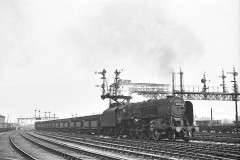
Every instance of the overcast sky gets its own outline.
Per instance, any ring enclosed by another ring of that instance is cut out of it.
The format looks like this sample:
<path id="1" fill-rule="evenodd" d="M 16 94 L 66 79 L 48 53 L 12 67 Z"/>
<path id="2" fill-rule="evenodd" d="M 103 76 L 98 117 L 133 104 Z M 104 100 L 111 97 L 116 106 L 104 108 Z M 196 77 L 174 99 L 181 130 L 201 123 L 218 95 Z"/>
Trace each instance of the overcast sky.
<path id="1" fill-rule="evenodd" d="M 114 69 L 122 69 L 121 78 L 129 79 L 133 82 L 158 83 L 171 83 L 171 70 L 179 71 L 180 66 L 184 73 L 184 85 L 202 85 L 200 81 L 205 70 L 206 78 L 210 80 L 209 85 L 218 86 L 221 82 L 220 76 L 223 67 L 225 72 L 231 72 L 234 65 L 237 72 L 240 72 L 240 15 L 239 11 L 240 7 L 239 0 L 151 0 L 58 0 L 9 0 L 0 2 L 0 114 L 6 116 L 13 122 L 18 117 L 33 117 L 35 109 L 42 111 L 49 111 L 60 117 L 71 117 L 72 114 L 87 115 L 94 113 L 102 113 L 107 107 L 108 100 L 100 100 L 101 90 L 93 86 L 101 83 L 100 75 L 95 75 L 93 71 L 99 71 L 105 68 L 109 79 L 109 83 L 113 81 Z M 195 115 L 210 117 L 210 110 L 212 106 L 214 118 L 225 118 L 234 119 L 235 109 L 234 102 L 212 102 L 194 101 Z M 232 75 L 227 75 L 227 85 L 231 88 Z M 240 79 L 238 75 L 237 80 L 239 85 Z"/>

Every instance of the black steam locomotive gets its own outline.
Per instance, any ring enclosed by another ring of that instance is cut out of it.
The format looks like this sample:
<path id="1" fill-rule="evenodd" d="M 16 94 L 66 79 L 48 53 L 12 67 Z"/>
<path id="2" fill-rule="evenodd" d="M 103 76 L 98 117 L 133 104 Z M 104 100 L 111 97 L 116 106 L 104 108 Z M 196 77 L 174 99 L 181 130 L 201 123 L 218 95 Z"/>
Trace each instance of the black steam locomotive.
<path id="1" fill-rule="evenodd" d="M 79 133 L 100 134 L 121 136 L 125 136 L 133 138 L 142 139 L 151 139 L 158 140 L 163 138 L 167 138 L 172 141 L 176 139 L 182 139 L 185 141 L 189 141 L 194 134 L 198 127 L 193 126 L 193 104 L 189 101 L 184 101 L 182 98 L 169 96 L 165 99 L 154 100 L 150 100 L 142 102 L 136 103 L 131 103 L 119 105 L 112 105 L 100 115 L 95 115 L 63 119 L 54 120 L 48 121 L 36 122 L 35 125 L 36 130 L 47 130 L 51 131 L 72 132 Z"/>

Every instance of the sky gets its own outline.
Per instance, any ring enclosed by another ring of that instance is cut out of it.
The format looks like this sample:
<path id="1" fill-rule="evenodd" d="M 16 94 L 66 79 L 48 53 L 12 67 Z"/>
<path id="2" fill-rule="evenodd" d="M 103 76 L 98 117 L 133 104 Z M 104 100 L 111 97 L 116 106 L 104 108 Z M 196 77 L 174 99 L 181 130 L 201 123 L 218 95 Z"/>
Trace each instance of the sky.
<path id="1" fill-rule="evenodd" d="M 93 86 L 101 83 L 101 76 L 93 73 L 96 71 L 107 70 L 108 83 L 112 83 L 115 69 L 123 70 L 119 76 L 123 79 L 128 79 L 136 83 L 148 83 L 171 84 L 171 70 L 179 72 L 180 66 L 184 74 L 184 85 L 200 85 L 204 72 L 210 86 L 219 86 L 221 82 L 220 76 L 223 68 L 227 76 L 226 83 L 231 89 L 233 77 L 226 72 L 232 72 L 234 66 L 237 72 L 240 73 L 240 0 L 154 0 L 150 1 L 144 0 L 44 0 L 9 0 L 0 2 L 0 113 L 14 123 L 18 117 L 35 117 L 34 109 L 40 110 L 43 116 L 45 111 L 53 113 L 58 117 L 63 118 L 71 117 L 73 114 L 79 116 L 102 113 L 108 106 L 108 101 L 100 99 L 101 89 Z M 235 119 L 235 102 L 207 101 L 193 101 L 194 107 L 194 114 L 200 117 L 210 117 L 210 109 L 213 108 L 213 118 L 218 119 Z M 238 75 L 237 80 L 239 85 L 240 79 Z M 132 101 L 139 100 L 139 97 Z"/>

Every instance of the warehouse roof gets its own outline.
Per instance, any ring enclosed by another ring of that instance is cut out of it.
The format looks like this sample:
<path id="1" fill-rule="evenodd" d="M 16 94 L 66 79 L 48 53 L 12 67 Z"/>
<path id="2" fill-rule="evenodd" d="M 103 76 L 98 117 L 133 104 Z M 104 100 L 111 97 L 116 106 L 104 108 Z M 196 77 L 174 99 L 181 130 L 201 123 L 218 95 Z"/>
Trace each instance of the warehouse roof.
<path id="1" fill-rule="evenodd" d="M 6 117 L 4 116 L 0 114 L 0 117 Z"/>

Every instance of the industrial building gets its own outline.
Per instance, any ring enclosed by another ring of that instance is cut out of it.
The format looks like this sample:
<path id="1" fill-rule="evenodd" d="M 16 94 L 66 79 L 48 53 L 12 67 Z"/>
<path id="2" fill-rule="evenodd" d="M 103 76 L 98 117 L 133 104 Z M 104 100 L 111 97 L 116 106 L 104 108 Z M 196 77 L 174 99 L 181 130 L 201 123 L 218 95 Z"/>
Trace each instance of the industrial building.
<path id="1" fill-rule="evenodd" d="M 0 124 L 3 123 L 5 123 L 5 116 L 4 116 L 0 114 Z"/>

